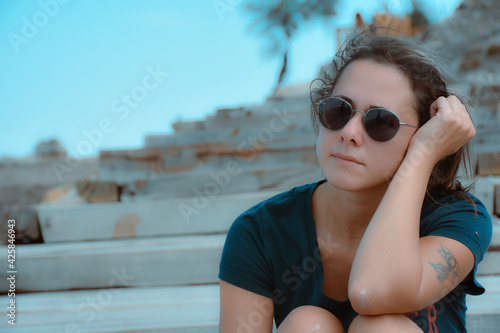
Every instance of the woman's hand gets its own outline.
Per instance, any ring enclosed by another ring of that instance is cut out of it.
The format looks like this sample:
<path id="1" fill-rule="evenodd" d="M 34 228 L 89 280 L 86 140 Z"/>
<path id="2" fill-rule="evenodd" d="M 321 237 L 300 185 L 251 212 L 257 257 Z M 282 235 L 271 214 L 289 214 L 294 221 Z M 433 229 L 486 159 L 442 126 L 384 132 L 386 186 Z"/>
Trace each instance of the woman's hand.
<path id="1" fill-rule="evenodd" d="M 406 157 L 411 159 L 416 154 L 422 155 L 422 153 L 426 156 L 426 160 L 433 162 L 433 166 L 440 160 L 445 157 L 454 153 L 475 136 L 476 132 L 473 123 L 467 110 L 460 100 L 455 96 L 440 97 L 430 105 L 430 113 L 431 119 L 418 130 L 412 138 Z"/>

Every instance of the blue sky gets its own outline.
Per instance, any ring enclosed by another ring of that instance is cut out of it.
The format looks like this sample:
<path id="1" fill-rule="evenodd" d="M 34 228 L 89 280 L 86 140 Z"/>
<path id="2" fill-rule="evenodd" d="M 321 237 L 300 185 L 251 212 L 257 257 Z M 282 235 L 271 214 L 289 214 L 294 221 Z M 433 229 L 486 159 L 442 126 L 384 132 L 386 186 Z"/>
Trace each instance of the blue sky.
<path id="1" fill-rule="evenodd" d="M 72 156 L 94 156 L 102 149 L 124 149 L 142 147 L 144 135 L 172 133 L 171 122 L 200 119 L 220 108 L 263 102 L 271 93 L 281 65 L 280 56 L 270 57 L 264 52 L 266 43 L 248 30 L 249 20 L 243 10 L 244 1 L 232 0 L 167 1 L 155 0 L 3 0 L 0 5 L 0 116 L 0 156 L 22 157 L 31 154 L 39 141 L 57 137 Z M 382 2 L 394 13 L 405 13 L 410 7 L 407 0 L 357 1 L 339 0 L 338 15 L 330 24 L 312 23 L 304 27 L 293 42 L 290 58 L 290 70 L 286 84 L 313 80 L 321 65 L 327 62 L 335 52 L 335 27 L 351 27 L 355 13 L 360 11 L 366 19 L 383 8 Z M 427 14 L 434 20 L 450 15 L 460 0 L 442 1 L 425 1 Z"/>

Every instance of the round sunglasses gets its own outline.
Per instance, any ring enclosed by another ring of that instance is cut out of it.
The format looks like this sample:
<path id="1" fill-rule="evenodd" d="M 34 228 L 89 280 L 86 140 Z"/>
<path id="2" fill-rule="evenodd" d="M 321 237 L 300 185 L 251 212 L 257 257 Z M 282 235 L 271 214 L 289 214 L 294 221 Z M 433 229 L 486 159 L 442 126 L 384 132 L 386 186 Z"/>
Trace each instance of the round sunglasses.
<path id="1" fill-rule="evenodd" d="M 385 142 L 391 140 L 397 133 L 401 125 L 416 128 L 418 127 L 401 122 L 399 117 L 392 111 L 382 108 L 372 108 L 365 112 L 360 110 L 356 110 L 346 101 L 338 97 L 329 97 L 317 103 L 319 120 L 324 127 L 330 130 L 336 131 L 342 129 L 349 121 L 353 116 L 355 112 L 359 112 L 364 115 L 363 122 L 366 131 L 369 137 L 375 141 L 380 142 Z"/>

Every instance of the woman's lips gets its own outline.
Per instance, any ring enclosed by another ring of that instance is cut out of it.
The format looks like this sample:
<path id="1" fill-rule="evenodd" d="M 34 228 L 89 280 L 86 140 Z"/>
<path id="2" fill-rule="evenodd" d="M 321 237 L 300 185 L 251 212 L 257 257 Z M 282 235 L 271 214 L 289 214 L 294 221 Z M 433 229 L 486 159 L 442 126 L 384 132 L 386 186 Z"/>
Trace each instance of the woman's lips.
<path id="1" fill-rule="evenodd" d="M 338 161 L 342 163 L 351 164 L 363 164 L 360 162 L 355 158 L 351 156 L 338 153 L 332 155 Z"/>

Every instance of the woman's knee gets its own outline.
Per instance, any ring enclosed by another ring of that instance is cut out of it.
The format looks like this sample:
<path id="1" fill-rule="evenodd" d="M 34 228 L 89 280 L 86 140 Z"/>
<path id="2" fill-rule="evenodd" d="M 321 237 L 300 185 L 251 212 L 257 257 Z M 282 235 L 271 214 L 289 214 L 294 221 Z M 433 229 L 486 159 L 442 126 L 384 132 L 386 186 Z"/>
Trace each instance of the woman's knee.
<path id="1" fill-rule="evenodd" d="M 349 333 L 392 333 L 390 332 L 399 333 L 422 333 L 422 331 L 413 321 L 403 314 L 388 314 L 390 315 L 369 316 L 359 315 L 354 319 L 349 328 Z"/>
<path id="2" fill-rule="evenodd" d="M 295 309 L 291 312 L 288 315 L 278 328 L 276 333 L 303 333 L 307 332 L 320 333 L 344 333 L 342 325 L 336 317 L 328 311 L 322 308 L 314 306 L 302 306 Z"/>

